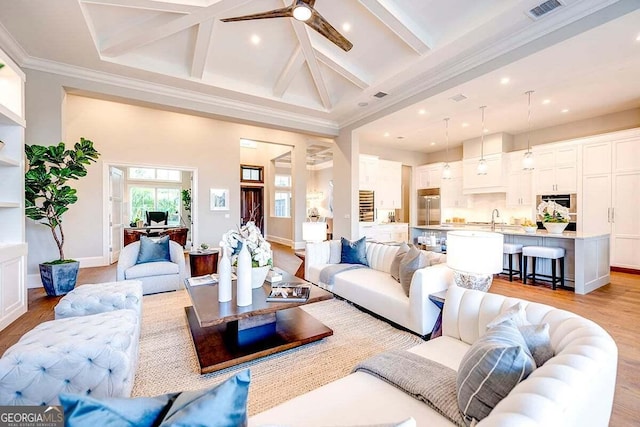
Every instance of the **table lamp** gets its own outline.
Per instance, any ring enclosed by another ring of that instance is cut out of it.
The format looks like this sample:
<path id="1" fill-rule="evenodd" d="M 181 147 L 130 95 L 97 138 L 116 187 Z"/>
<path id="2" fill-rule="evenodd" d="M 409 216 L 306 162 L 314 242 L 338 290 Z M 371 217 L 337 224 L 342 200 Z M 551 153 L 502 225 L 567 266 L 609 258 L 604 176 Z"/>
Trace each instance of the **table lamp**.
<path id="1" fill-rule="evenodd" d="M 302 237 L 304 241 L 311 242 L 320 242 L 326 240 L 327 234 L 327 224 L 324 222 L 303 222 L 302 227 Z"/>
<path id="2" fill-rule="evenodd" d="M 493 275 L 503 271 L 503 246 L 504 236 L 500 233 L 476 231 L 449 231 L 447 235 L 447 264 L 454 272 L 454 280 L 456 285 L 464 288 L 481 290 L 486 292 L 491 286 Z"/>

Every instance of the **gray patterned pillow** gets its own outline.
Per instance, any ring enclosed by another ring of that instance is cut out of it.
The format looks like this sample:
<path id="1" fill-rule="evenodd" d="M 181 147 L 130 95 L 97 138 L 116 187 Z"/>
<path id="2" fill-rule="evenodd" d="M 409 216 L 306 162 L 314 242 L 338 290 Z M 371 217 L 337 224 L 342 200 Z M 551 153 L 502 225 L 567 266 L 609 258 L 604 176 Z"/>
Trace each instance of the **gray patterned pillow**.
<path id="1" fill-rule="evenodd" d="M 409 247 L 406 243 L 402 243 L 399 248 L 391 264 L 390 269 L 390 273 L 391 277 L 395 279 L 398 282 L 400 282 L 400 264 L 405 255 L 409 251 Z"/>
<path id="2" fill-rule="evenodd" d="M 461 361 L 457 377 L 457 392 L 459 409 L 468 424 L 484 419 L 500 401 L 509 394 L 514 387 L 521 381 L 527 378 L 536 366 L 523 337 L 512 320 L 507 320 L 490 329 L 471 346 Z"/>
<path id="3" fill-rule="evenodd" d="M 399 273 L 401 285 L 406 295 L 409 296 L 411 283 L 414 274 L 416 270 L 427 267 L 428 265 L 428 261 L 422 252 L 413 246 L 412 246 L 400 263 Z"/>

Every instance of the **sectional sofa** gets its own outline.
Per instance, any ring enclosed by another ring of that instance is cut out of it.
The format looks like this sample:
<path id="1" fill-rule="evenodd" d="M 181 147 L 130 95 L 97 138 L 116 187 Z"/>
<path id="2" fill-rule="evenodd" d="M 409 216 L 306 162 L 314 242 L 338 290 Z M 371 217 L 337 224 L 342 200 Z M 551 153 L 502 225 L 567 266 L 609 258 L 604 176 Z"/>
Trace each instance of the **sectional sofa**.
<path id="1" fill-rule="evenodd" d="M 332 292 L 336 295 L 353 303 L 421 336 L 430 334 L 440 312 L 439 308 L 428 299 L 429 294 L 445 290 L 452 281 L 452 272 L 444 263 L 446 256 L 430 252 L 425 254 L 430 266 L 415 271 L 411 282 L 408 298 L 400 284 L 390 274 L 391 265 L 400 246 L 370 242 L 366 242 L 366 256 L 369 268 L 362 268 L 341 272 L 335 275 L 333 284 L 324 283 L 321 279 L 321 272 L 327 266 L 339 264 L 341 259 L 341 240 L 333 240 L 306 244 L 305 269 L 305 279 Z"/>
<path id="2" fill-rule="evenodd" d="M 453 286 L 448 289 L 443 314 L 443 335 L 407 350 L 419 357 L 435 361 L 456 371 L 468 350 L 486 332 L 488 323 L 498 315 L 507 311 L 519 301 L 523 303 L 527 321 L 536 324 L 549 323 L 550 344 L 555 355 L 533 371 L 528 377 L 516 385 L 478 425 L 478 427 L 556 426 L 560 427 L 607 426 L 611 414 L 617 370 L 617 347 L 610 335 L 595 323 L 572 313 L 545 305 Z M 292 399 L 250 418 L 249 426 L 279 425 L 289 427 L 391 425 L 412 417 L 418 426 L 452 426 L 452 422 L 422 402 L 384 381 L 364 372 L 356 372 L 315 390 Z"/>

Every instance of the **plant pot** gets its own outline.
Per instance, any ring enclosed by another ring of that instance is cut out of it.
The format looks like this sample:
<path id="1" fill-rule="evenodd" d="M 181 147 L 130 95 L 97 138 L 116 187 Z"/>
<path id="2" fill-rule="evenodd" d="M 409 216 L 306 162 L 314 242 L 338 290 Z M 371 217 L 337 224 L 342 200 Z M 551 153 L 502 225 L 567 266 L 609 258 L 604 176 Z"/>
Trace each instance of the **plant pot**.
<path id="1" fill-rule="evenodd" d="M 252 270 L 252 281 L 251 285 L 252 289 L 254 289 L 262 287 L 266 279 L 266 277 L 270 269 L 269 265 L 261 267 L 254 267 L 250 270 Z"/>
<path id="2" fill-rule="evenodd" d="M 549 234 L 555 234 L 557 235 L 562 234 L 565 229 L 568 225 L 568 223 L 560 223 L 544 222 L 543 225 L 547 230 Z"/>
<path id="3" fill-rule="evenodd" d="M 39 264 L 41 280 L 46 292 L 50 296 L 56 296 L 63 295 L 74 289 L 77 279 L 79 267 L 79 262 L 75 261 L 71 262 L 58 264 Z"/>

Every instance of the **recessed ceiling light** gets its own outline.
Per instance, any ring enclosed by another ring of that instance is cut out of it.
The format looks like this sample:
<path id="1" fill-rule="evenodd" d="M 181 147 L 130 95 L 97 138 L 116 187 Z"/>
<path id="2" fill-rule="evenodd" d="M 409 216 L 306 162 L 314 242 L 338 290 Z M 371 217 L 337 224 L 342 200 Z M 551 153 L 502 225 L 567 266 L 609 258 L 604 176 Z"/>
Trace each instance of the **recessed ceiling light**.
<path id="1" fill-rule="evenodd" d="M 254 45 L 258 45 L 259 44 L 261 40 L 259 36 L 255 34 L 251 36 L 251 41 Z"/>
<path id="2" fill-rule="evenodd" d="M 489 131 L 490 130 L 486 128 L 484 129 L 483 130 L 484 133 L 488 133 Z"/>
<path id="3" fill-rule="evenodd" d="M 462 122 L 462 127 L 467 127 L 470 125 L 468 123 L 464 122 L 463 124 Z"/>
<path id="4" fill-rule="evenodd" d="M 542 101 L 543 106 L 544 105 L 546 105 L 550 104 L 551 100 L 550 102 L 550 99 L 546 99 Z"/>
<path id="5" fill-rule="evenodd" d="M 569 109 L 565 109 L 567 108 L 563 109 L 562 108 L 561 113 L 568 113 L 569 111 Z"/>
<path id="6" fill-rule="evenodd" d="M 351 24 L 348 22 L 346 22 L 342 24 L 342 30 L 346 32 L 349 32 L 351 29 Z"/>
<path id="7" fill-rule="evenodd" d="M 426 110 L 424 109 L 420 109 L 419 112 L 420 115 L 422 115 L 426 114 Z"/>
<path id="8" fill-rule="evenodd" d="M 389 137 L 390 136 L 389 132 L 385 132 L 384 135 L 384 137 Z"/>
<path id="9" fill-rule="evenodd" d="M 510 82 L 510 78 L 508 77 L 503 77 L 500 81 L 501 84 L 505 85 L 509 83 Z"/>
<path id="10" fill-rule="evenodd" d="M 640 34 L 636 37 L 636 41 L 640 41 Z"/>
<path id="11" fill-rule="evenodd" d="M 436 144 L 436 142 L 431 142 L 430 144 L 431 146 L 435 146 Z"/>

